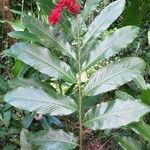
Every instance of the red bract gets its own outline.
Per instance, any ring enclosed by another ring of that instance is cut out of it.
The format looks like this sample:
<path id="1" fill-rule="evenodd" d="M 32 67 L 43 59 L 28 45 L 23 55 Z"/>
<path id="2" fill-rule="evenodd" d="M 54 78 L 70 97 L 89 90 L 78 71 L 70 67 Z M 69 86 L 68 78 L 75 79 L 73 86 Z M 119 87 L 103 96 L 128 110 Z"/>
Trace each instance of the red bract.
<path id="1" fill-rule="evenodd" d="M 75 15 L 79 13 L 80 6 L 78 4 L 74 4 L 69 7 L 68 6 L 68 10 L 72 13 L 75 14 Z"/>
<path id="2" fill-rule="evenodd" d="M 76 16 L 79 12 L 80 7 L 76 0 L 60 0 L 55 4 L 54 8 L 50 14 L 48 18 L 50 24 L 56 25 L 59 21 L 62 9 L 65 8 L 71 13 L 75 14 Z"/>
<path id="3" fill-rule="evenodd" d="M 48 18 L 49 22 L 49 23 L 54 24 L 54 25 L 58 23 L 61 13 L 61 9 L 56 8 L 58 9 L 53 9 L 53 10 L 49 16 Z"/>

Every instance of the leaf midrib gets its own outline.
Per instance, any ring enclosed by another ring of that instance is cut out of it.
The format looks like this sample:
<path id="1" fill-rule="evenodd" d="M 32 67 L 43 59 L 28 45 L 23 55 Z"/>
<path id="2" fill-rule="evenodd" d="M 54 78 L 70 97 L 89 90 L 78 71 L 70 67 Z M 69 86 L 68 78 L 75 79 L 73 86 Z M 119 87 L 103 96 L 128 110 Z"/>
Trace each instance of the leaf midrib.
<path id="1" fill-rule="evenodd" d="M 130 69 L 135 68 L 141 64 L 142 63 L 139 64 L 134 66 L 130 68 L 129 66 L 129 68 L 122 71 L 118 73 L 117 73 L 110 77 L 105 80 L 104 80 L 99 84 L 95 86 L 91 89 L 85 92 L 88 93 L 96 88 L 101 84 L 102 84 L 115 76 L 120 74 L 128 70 L 132 70 Z M 137 75 L 138 75 L 138 74 L 137 73 Z M 89 86 L 88 85 L 88 87 L 89 87 Z M 100 94 L 101 94 L 101 93 L 100 92 Z"/>
<path id="2" fill-rule="evenodd" d="M 86 41 L 82 47 L 81 49 L 83 49 L 83 48 L 90 39 L 91 39 L 98 29 L 98 27 L 99 29 L 101 25 L 102 26 L 108 18 L 108 16 L 110 16 L 112 13 L 115 13 L 113 12 L 117 9 L 118 5 L 111 13 L 111 14 L 109 14 L 111 12 L 109 10 L 109 13 L 108 12 L 109 15 L 105 16 L 105 20 L 104 18 L 103 20 L 99 26 L 98 26 L 90 37 L 89 39 L 88 37 L 88 41 L 87 39 Z M 103 32 L 101 31 L 99 34 L 101 34 Z M 106 27 L 105 31 L 107 29 Z M 109 24 L 109 26 L 110 26 L 110 25 Z M 89 32 L 89 31 L 88 30 L 88 32 Z"/>
<path id="3" fill-rule="evenodd" d="M 14 99 L 20 99 L 21 102 L 23 98 L 23 101 L 27 101 L 30 102 L 31 101 L 36 103 L 37 102 L 45 103 L 46 104 L 50 104 L 50 102 L 52 106 L 53 104 L 56 105 L 64 107 L 69 108 L 73 110 L 76 110 L 76 108 L 74 107 L 67 106 L 57 102 L 53 102 L 52 99 L 49 98 L 49 96 L 45 95 L 47 96 L 50 101 L 49 102 L 44 100 L 43 98 L 42 102 L 39 98 L 39 100 L 35 99 L 37 100 L 30 98 L 31 99 L 24 98 L 12 97 L 12 96 L 9 98 Z M 11 100 L 10 99 L 10 101 L 11 101 Z M 55 100 L 54 99 L 54 101 L 55 101 Z M 8 102 L 8 101 L 7 100 L 7 102 Z"/>
<path id="4" fill-rule="evenodd" d="M 75 145 L 79 145 L 77 143 L 68 141 L 62 140 L 55 140 L 49 139 L 51 140 L 46 142 L 55 142 L 68 143 Z M 37 140 L 33 140 L 35 141 L 39 141 L 38 138 Z M 43 140 L 43 142 L 44 142 L 44 141 Z"/>
<path id="5" fill-rule="evenodd" d="M 68 75 L 68 74 L 61 71 L 62 70 L 57 68 L 59 67 L 55 66 L 54 62 L 53 65 L 49 64 L 50 63 L 42 59 L 42 57 L 38 57 L 34 55 L 35 54 L 28 52 L 30 51 L 25 50 L 24 52 L 30 55 L 35 57 L 36 58 L 40 60 L 49 66 L 51 66 L 51 68 L 53 68 L 59 72 L 60 72 L 70 79 L 71 79 L 71 81 L 75 79 L 73 79 L 69 76 Z M 67 68 L 67 64 L 65 64 L 66 63 L 59 60 L 61 64 L 62 63 L 63 63 L 66 65 Z M 55 59 L 57 59 L 56 57 Z M 60 77 L 62 77 L 61 75 Z M 19 58 L 19 57 L 18 56 L 18 58 Z M 68 67 L 69 67 L 69 66 L 68 65 Z M 39 70 L 40 70 L 40 69 L 39 68 Z M 69 72 L 68 71 L 68 73 L 69 73 Z"/>
<path id="6" fill-rule="evenodd" d="M 106 118 L 107 117 L 108 118 L 108 116 L 110 116 L 109 118 L 111 118 L 111 116 L 116 116 L 116 114 L 118 114 L 120 112 L 122 113 L 122 112 L 126 114 L 126 112 L 129 112 L 130 109 L 130 112 L 132 112 L 133 110 L 132 108 L 129 109 L 130 108 L 127 109 L 122 111 L 115 111 L 114 113 L 103 114 L 103 116 L 100 116 L 100 117 L 98 116 L 98 117 L 96 117 L 97 118 L 91 119 L 92 120 L 86 121 L 84 124 L 90 123 L 89 122 L 92 122 L 96 120 L 100 120 L 101 118 Z M 146 110 L 144 108 L 142 108 L 143 110 Z M 141 108 L 140 109 L 141 109 Z M 107 113 L 107 112 L 106 113 Z"/>
<path id="7" fill-rule="evenodd" d="M 84 70 L 88 68 L 94 63 L 98 61 L 99 58 L 114 45 L 117 43 L 119 43 L 120 39 L 118 36 L 119 40 L 116 38 L 117 40 L 115 40 L 115 42 L 114 41 L 108 46 L 107 49 L 104 50 L 104 51 L 102 51 L 102 53 L 100 55 L 97 56 L 96 54 L 97 57 L 96 58 L 95 60 L 92 60 L 93 61 L 88 63 L 88 64 Z M 91 51 L 91 54 L 92 52 L 94 53 L 94 51 L 97 51 L 100 48 L 101 45 L 100 46 L 98 46 L 98 48 L 96 48 L 96 50 Z M 122 37 L 123 38 L 126 37 L 125 34 Z M 122 48 L 118 48 L 118 49 L 122 49 Z M 105 40 L 107 40 L 106 38 Z M 130 44 L 130 43 L 129 43 Z M 123 48 L 124 48 L 124 47 Z"/>
<path id="8" fill-rule="evenodd" d="M 51 35 L 46 32 L 42 32 L 44 31 L 40 28 L 38 28 L 33 24 L 32 24 L 35 28 L 39 30 L 49 38 L 53 41 L 53 42 L 58 44 L 60 48 L 63 48 L 65 52 L 66 52 L 75 59 L 76 59 L 75 56 L 73 56 L 70 52 L 69 54 L 68 50 L 65 49 L 64 46 L 63 46 L 58 42 L 56 42 L 60 40 L 57 39 L 57 40 L 51 36 Z M 38 21 L 37 23 L 39 24 Z M 32 32 L 31 29 L 30 31 Z M 68 44 L 70 45 L 69 42 Z M 30 19 L 30 21 L 31 21 L 31 20 Z M 63 44 L 63 43 L 62 42 L 62 44 Z"/>

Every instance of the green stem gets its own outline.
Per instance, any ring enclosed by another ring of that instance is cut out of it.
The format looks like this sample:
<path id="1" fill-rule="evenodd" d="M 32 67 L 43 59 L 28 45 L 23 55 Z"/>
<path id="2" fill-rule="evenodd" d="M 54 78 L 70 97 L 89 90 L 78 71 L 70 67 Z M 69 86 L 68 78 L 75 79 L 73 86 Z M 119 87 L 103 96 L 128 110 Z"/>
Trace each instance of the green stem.
<path id="1" fill-rule="evenodd" d="M 22 21 L 24 10 L 24 4 L 25 0 L 22 0 L 21 9 L 21 23 Z"/>
<path id="2" fill-rule="evenodd" d="M 80 48 L 80 37 L 79 24 L 79 20 L 77 15 L 77 24 L 78 34 L 77 32 L 78 36 L 77 39 L 78 37 L 77 47 L 78 53 L 77 51 L 78 55 L 78 60 L 77 58 L 78 62 L 78 85 L 79 97 L 79 101 L 78 105 L 79 109 L 79 131 L 80 129 L 79 133 L 80 131 L 79 136 L 79 142 L 80 150 L 82 150 L 82 137 L 83 133 L 82 120 L 82 97 L 81 82 L 81 74 L 82 76 L 81 68 L 81 64 L 80 57 L 81 59 Z"/>

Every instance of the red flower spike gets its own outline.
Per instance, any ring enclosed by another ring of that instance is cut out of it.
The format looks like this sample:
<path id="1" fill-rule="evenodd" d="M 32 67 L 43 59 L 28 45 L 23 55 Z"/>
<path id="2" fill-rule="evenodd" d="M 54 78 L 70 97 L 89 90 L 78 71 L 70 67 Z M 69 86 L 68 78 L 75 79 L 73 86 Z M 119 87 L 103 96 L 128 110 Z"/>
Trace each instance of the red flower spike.
<path id="1" fill-rule="evenodd" d="M 74 4 L 67 9 L 72 13 L 76 15 L 79 13 L 80 6 L 78 4 Z"/>
<path id="2" fill-rule="evenodd" d="M 56 25 L 59 21 L 62 9 L 65 8 L 67 8 L 68 9 L 70 13 L 77 15 L 79 12 L 80 7 L 77 2 L 77 0 L 60 0 L 55 4 L 54 8 L 50 14 L 48 18 L 50 24 Z"/>
<path id="3" fill-rule="evenodd" d="M 49 16 L 48 19 L 50 24 L 56 25 L 59 21 L 61 13 L 61 10 L 57 8 L 58 9 L 53 9 L 53 10 Z"/>

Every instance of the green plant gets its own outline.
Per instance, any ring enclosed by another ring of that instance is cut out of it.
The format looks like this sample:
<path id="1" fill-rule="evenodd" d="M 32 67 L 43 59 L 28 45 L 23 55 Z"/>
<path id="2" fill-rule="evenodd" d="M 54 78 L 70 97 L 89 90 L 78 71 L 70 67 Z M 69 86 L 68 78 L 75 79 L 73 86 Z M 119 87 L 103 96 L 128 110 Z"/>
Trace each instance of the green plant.
<path id="1" fill-rule="evenodd" d="M 25 31 L 10 33 L 15 37 L 19 37 L 28 41 L 29 42 L 20 42 L 15 44 L 9 49 L 4 52 L 4 54 L 15 58 L 34 68 L 34 72 L 41 72 L 41 84 L 39 84 L 35 81 L 31 82 L 31 81 L 15 85 L 13 90 L 7 93 L 4 97 L 5 102 L 20 109 L 44 115 L 48 114 L 55 116 L 69 115 L 73 113 L 78 113 L 79 127 L 79 148 L 82 150 L 82 143 L 83 127 L 92 129 L 93 130 L 116 129 L 134 122 L 139 122 L 141 117 L 148 113 L 150 110 L 149 106 L 141 102 L 142 101 L 130 98 L 126 100 L 121 98 L 107 102 L 103 102 L 93 107 L 85 113 L 82 108 L 87 99 L 91 99 L 95 96 L 114 90 L 139 76 L 145 70 L 145 63 L 141 58 L 135 57 L 128 57 L 112 63 L 100 69 L 85 83 L 82 79 L 83 73 L 96 63 L 107 58 L 107 59 L 121 51 L 122 49 L 127 47 L 138 35 L 139 28 L 134 26 L 129 26 L 118 29 L 101 41 L 100 42 L 99 37 L 121 14 L 125 6 L 125 0 L 118 0 L 108 5 L 93 21 L 89 26 L 87 30 L 82 28 L 84 27 L 88 17 L 96 7 L 95 3 L 91 3 L 87 0 L 85 7 L 77 17 L 68 19 L 65 15 L 63 19 L 66 21 L 65 27 L 62 20 L 59 26 L 55 27 L 55 28 L 40 20 L 29 16 L 24 16 L 22 22 L 26 29 Z M 22 149 L 28 147 L 28 149 L 37 148 L 46 150 L 51 149 L 73 149 L 77 147 L 77 138 L 74 137 L 72 133 L 67 133 L 62 130 L 56 130 L 50 129 L 47 131 L 40 131 L 37 133 L 31 133 L 24 129 L 21 132 L 21 143 Z M 52 87 L 52 83 L 58 83 L 60 88 L 60 93 Z M 45 85 L 45 77 L 47 84 L 49 85 Z M 26 81 L 24 78 L 20 80 Z M 67 89 L 66 91 L 61 88 Z"/>

